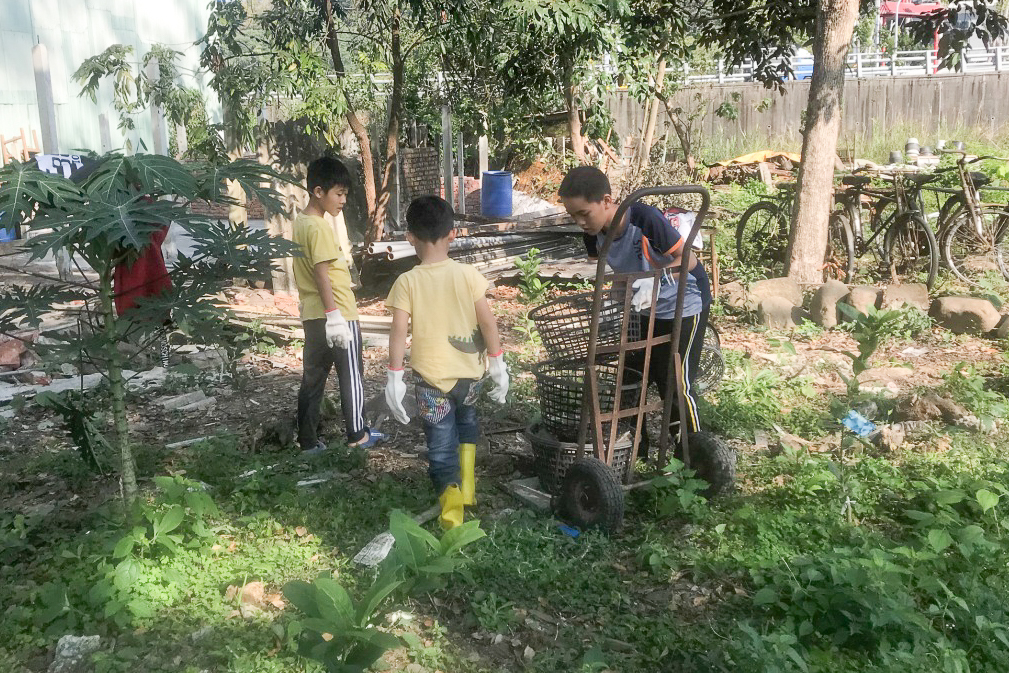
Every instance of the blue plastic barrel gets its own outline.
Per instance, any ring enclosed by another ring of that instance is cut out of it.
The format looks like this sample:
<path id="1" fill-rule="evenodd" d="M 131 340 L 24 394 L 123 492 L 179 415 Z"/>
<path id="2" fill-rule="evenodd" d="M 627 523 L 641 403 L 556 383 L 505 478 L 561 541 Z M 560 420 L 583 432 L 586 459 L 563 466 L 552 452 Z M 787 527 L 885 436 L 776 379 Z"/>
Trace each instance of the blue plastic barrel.
<path id="1" fill-rule="evenodd" d="M 481 212 L 482 216 L 501 217 L 508 217 L 512 215 L 512 174 L 507 171 L 484 171 L 482 175 L 481 196 Z"/>

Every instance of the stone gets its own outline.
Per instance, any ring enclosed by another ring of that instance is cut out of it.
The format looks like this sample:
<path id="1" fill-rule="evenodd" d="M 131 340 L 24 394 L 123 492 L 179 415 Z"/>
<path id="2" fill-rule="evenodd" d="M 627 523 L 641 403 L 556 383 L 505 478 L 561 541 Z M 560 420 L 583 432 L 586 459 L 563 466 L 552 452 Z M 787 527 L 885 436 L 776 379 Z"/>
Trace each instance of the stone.
<path id="1" fill-rule="evenodd" d="M 842 302 L 850 306 L 860 313 L 866 315 L 870 306 L 880 308 L 882 304 L 882 290 L 872 286 L 857 286 L 852 288 Z M 839 311 L 839 316 L 846 320 L 851 320 Z"/>
<path id="2" fill-rule="evenodd" d="M 48 669 L 48 673 L 83 673 L 91 668 L 90 655 L 98 651 L 100 646 L 100 636 L 80 636 L 65 635 L 60 638 L 56 647 L 54 659 Z"/>
<path id="3" fill-rule="evenodd" d="M 744 307 L 748 310 L 757 310 L 764 299 L 774 297 L 785 299 L 793 306 L 798 306 L 802 304 L 802 292 L 800 286 L 792 279 L 785 277 L 761 280 L 751 284 L 747 292 Z"/>
<path id="4" fill-rule="evenodd" d="M 992 338 L 999 339 L 1004 339 L 1009 338 L 1009 315 L 1002 316 L 1000 323 L 990 335 Z"/>
<path id="5" fill-rule="evenodd" d="M 927 285 L 919 283 L 889 285 L 884 288 L 881 306 L 884 309 L 899 309 L 907 305 L 918 309 L 924 312 L 928 311 L 930 307 L 930 301 Z"/>
<path id="6" fill-rule="evenodd" d="M 845 284 L 837 280 L 831 279 L 817 289 L 812 299 L 809 311 L 811 320 L 821 327 L 828 329 L 836 327 L 839 321 L 837 307 L 837 303 L 849 294 L 849 289 Z"/>
<path id="7" fill-rule="evenodd" d="M 0 367 L 11 370 L 18 369 L 21 364 L 21 355 L 26 349 L 25 342 L 16 338 L 0 335 Z"/>
<path id="8" fill-rule="evenodd" d="M 197 390 L 192 392 L 166 398 L 158 401 L 159 405 L 168 410 L 178 409 L 204 400 L 208 398 L 202 390 Z"/>
<path id="9" fill-rule="evenodd" d="M 723 301 L 727 307 L 738 309 L 744 309 L 746 300 L 746 291 L 743 285 L 737 281 L 733 281 L 721 286 L 720 290 L 723 297 Z"/>
<path id="10" fill-rule="evenodd" d="M 798 308 L 785 297 L 777 296 L 769 296 L 760 301 L 757 311 L 757 323 L 769 328 L 784 329 L 794 327 L 793 310 Z"/>
<path id="11" fill-rule="evenodd" d="M 975 297 L 953 296 L 945 296 L 934 299 L 928 314 L 933 317 L 940 326 L 945 328 L 956 334 L 974 334 L 978 335 L 990 332 L 998 326 L 1002 318 L 989 299 Z"/>

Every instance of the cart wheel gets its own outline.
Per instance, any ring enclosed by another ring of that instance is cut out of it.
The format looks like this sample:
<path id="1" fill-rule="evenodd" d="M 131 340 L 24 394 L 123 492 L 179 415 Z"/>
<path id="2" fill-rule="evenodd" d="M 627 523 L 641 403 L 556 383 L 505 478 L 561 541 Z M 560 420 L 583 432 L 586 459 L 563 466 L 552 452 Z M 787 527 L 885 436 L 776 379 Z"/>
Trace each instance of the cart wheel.
<path id="1" fill-rule="evenodd" d="M 598 528 L 607 533 L 617 532 L 623 524 L 624 504 L 624 496 L 620 481 L 613 469 L 596 458 L 586 457 L 575 462 L 567 471 L 562 483 L 556 502 L 557 513 L 560 518 L 580 529 Z"/>
<path id="2" fill-rule="evenodd" d="M 731 493 L 735 485 L 736 463 L 736 455 L 734 450 L 726 444 L 723 440 L 711 433 L 701 432 L 689 434 L 689 443 L 691 467 L 696 473 L 697 477 L 707 481 L 710 486 L 701 493 L 705 497 L 710 498 Z"/>

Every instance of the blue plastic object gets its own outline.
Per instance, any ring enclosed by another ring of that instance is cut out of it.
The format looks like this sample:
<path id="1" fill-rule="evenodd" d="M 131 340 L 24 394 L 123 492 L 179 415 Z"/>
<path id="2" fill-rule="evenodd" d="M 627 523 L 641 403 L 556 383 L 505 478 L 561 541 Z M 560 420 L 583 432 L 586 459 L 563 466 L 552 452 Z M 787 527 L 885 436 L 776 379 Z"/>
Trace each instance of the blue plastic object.
<path id="1" fill-rule="evenodd" d="M 501 217 L 508 217 L 512 215 L 513 204 L 512 199 L 512 173 L 507 171 L 484 171 L 482 175 L 481 194 L 481 212 L 482 216 Z"/>
<path id="2" fill-rule="evenodd" d="M 876 429 L 874 424 L 855 410 L 850 410 L 846 416 L 841 421 L 842 425 L 856 435 L 863 438 L 868 436 Z"/>
<path id="3" fill-rule="evenodd" d="M 0 242 L 8 242 L 16 240 L 16 234 L 14 229 L 7 229 L 1 226 L 0 227 Z"/>
<path id="4" fill-rule="evenodd" d="M 564 524 L 558 524 L 558 529 L 563 533 L 573 538 L 578 538 L 580 535 L 580 531 Z"/>

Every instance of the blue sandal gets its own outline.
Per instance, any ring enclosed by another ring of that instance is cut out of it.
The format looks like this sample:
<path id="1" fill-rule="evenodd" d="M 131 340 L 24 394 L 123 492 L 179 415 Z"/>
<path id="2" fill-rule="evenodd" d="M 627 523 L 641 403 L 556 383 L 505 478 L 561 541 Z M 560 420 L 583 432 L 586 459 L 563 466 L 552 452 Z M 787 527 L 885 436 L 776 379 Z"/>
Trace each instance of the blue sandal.
<path id="1" fill-rule="evenodd" d="M 357 443 L 349 445 L 353 448 L 369 449 L 375 446 L 375 445 L 388 439 L 388 435 L 372 429 L 369 429 L 367 435 Z"/>

